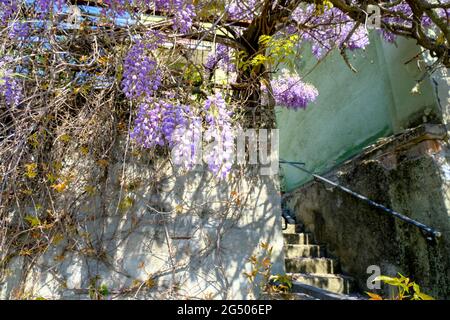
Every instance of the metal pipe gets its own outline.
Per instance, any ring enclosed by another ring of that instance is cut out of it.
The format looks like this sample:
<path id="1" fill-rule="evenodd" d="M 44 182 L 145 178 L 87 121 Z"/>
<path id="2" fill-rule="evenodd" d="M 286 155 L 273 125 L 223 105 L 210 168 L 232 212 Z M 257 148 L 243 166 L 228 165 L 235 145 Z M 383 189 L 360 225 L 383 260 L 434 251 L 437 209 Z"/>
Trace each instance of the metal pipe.
<path id="1" fill-rule="evenodd" d="M 371 200 L 365 196 L 353 191 L 330 180 L 326 178 L 312 172 L 304 168 L 305 163 L 301 162 L 294 162 L 290 161 L 280 160 L 279 162 L 282 164 L 287 164 L 292 166 L 312 176 L 316 179 L 339 189 L 375 207 L 384 211 L 397 218 L 422 230 L 426 235 L 427 240 L 434 240 L 437 238 L 441 237 L 441 233 L 433 228 L 406 216 Z"/>

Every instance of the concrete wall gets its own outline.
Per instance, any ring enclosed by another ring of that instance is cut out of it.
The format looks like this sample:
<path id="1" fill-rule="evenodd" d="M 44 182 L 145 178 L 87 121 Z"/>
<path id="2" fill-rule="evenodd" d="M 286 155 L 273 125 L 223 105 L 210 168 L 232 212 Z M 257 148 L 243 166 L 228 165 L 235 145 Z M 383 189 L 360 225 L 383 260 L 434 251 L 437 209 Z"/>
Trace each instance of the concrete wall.
<path id="1" fill-rule="evenodd" d="M 231 299 L 254 298 L 255 292 L 242 272 L 251 270 L 248 258 L 257 253 L 259 242 L 264 241 L 273 246 L 273 273 L 284 273 L 283 240 L 281 232 L 280 200 L 277 176 L 260 176 L 247 167 L 244 175 L 237 175 L 225 182 L 219 182 L 203 171 L 185 173 L 174 170 L 167 161 L 149 158 L 147 154 L 129 150 L 123 163 L 126 148 L 122 138 L 114 145 L 109 161 L 100 163 L 93 158 L 75 151 L 63 166 L 75 174 L 76 180 L 54 202 L 57 218 L 51 228 L 43 230 L 43 235 L 50 240 L 50 245 L 44 249 L 35 248 L 30 255 L 11 250 L 5 273 L 0 274 L 0 295 L 1 299 L 42 297 L 47 298 L 82 299 L 89 298 L 89 288 L 105 286 L 110 293 L 107 298 L 139 298 L 143 299 L 198 298 Z M 18 237 L 15 242 L 18 246 L 31 247 L 36 240 L 26 236 Z M 16 212 L 10 226 L 24 223 L 17 219 L 25 214 Z M 95 186 L 95 193 L 86 191 L 86 185 Z M 37 214 L 28 208 L 30 215 Z"/>
<path id="2" fill-rule="evenodd" d="M 302 57 L 298 62 L 299 75 L 308 74 L 304 79 L 318 87 L 320 97 L 307 110 L 291 111 L 281 108 L 277 108 L 277 121 L 280 132 L 280 159 L 306 162 L 308 168 L 322 174 L 362 151 L 368 145 L 383 137 L 399 132 L 404 128 L 413 127 L 424 122 L 439 122 L 441 117 L 435 95 L 435 90 L 430 79 L 426 78 L 420 86 L 420 93 L 412 95 L 411 91 L 424 72 L 423 63 L 413 59 L 410 63 L 404 64 L 421 51 L 413 42 L 399 39 L 397 46 L 383 42 L 376 33 L 371 35 L 371 43 L 366 50 L 349 53 L 351 64 L 358 70 L 356 74 L 350 70 L 338 52 L 334 51 L 316 66 L 317 60 L 307 52 L 303 53 Z M 288 166 L 283 166 L 284 178 L 284 190 L 290 191 L 310 180 L 310 178 L 298 170 Z"/>
<path id="3" fill-rule="evenodd" d="M 303 222 L 308 230 L 313 232 L 318 241 L 327 245 L 329 253 L 339 259 L 343 271 L 356 278 L 361 291 L 369 291 L 366 285 L 368 277 L 367 268 L 372 265 L 380 266 L 382 274 L 394 276 L 399 272 L 412 278 L 422 287 L 423 291 L 437 298 L 450 298 L 450 231 L 449 200 L 450 196 L 449 149 L 445 142 L 446 136 L 446 128 L 438 126 L 424 126 L 411 131 L 374 146 L 353 160 L 345 163 L 329 174 L 329 178 L 384 205 L 421 222 L 433 227 L 443 233 L 436 243 L 427 241 L 418 229 L 399 220 L 341 191 L 317 182 L 311 182 L 289 194 L 289 207 L 293 209 L 299 221 Z"/>

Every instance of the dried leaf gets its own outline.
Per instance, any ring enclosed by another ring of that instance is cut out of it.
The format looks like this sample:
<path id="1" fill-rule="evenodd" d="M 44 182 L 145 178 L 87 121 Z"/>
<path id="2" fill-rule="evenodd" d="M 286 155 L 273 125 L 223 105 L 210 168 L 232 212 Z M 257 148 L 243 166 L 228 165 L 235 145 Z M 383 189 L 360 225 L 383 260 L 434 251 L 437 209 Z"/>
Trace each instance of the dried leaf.
<path id="1" fill-rule="evenodd" d="M 30 164 L 25 164 L 25 170 L 26 170 L 25 174 L 28 178 L 32 179 L 36 177 L 37 175 L 37 164 L 35 163 L 28 163 Z"/>
<path id="2" fill-rule="evenodd" d="M 371 298 L 368 300 L 383 300 L 383 298 L 379 295 L 374 293 L 366 292 L 366 294 Z"/>
<path id="3" fill-rule="evenodd" d="M 58 184 L 55 184 L 51 185 L 51 189 L 52 188 L 56 191 L 60 193 L 64 191 L 67 187 L 68 186 L 67 181 L 64 181 Z"/>

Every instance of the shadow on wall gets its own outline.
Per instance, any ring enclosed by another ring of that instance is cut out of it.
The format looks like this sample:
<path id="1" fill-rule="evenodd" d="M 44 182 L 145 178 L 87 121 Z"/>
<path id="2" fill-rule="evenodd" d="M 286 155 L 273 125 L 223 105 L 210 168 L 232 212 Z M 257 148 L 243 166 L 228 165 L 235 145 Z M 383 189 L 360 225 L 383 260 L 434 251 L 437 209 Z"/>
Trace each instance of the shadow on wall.
<path id="1" fill-rule="evenodd" d="M 104 298 L 177 299 L 235 299 L 252 298 L 256 295 L 242 272 L 249 271 L 248 257 L 257 252 L 260 241 L 265 241 L 274 247 L 273 262 L 273 272 L 284 273 L 283 240 L 281 230 L 281 215 L 278 176 L 257 176 L 249 167 L 244 175 L 237 174 L 227 181 L 218 181 L 212 178 L 211 174 L 203 171 L 185 173 L 174 170 L 168 161 L 149 159 L 141 155 L 137 156 L 129 153 L 126 163 L 122 163 L 125 146 L 123 139 L 114 146 L 108 165 L 102 170 L 93 170 L 96 162 L 76 154 L 66 161 L 75 164 L 71 169 L 79 178 L 55 203 L 57 210 L 66 213 L 60 218 L 66 222 L 59 241 L 31 259 L 21 256 L 13 256 L 8 267 L 11 273 L 0 287 L 0 297 L 5 298 L 19 298 L 24 296 L 60 299 L 87 299 L 94 292 L 108 292 Z M 85 181 L 96 186 L 96 192 L 86 192 Z"/>

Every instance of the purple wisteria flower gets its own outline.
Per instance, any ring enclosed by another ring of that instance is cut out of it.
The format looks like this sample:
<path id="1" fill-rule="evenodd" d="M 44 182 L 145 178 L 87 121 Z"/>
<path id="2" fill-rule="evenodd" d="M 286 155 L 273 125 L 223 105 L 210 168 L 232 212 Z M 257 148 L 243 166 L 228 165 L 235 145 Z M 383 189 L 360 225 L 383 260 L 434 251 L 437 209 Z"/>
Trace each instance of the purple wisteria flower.
<path id="1" fill-rule="evenodd" d="M 240 20 L 250 20 L 254 18 L 257 1 L 258 0 L 247 0 L 243 1 L 243 0 L 239 1 L 231 0 L 229 4 L 226 4 L 225 8 L 228 15 L 231 19 Z"/>
<path id="2" fill-rule="evenodd" d="M 15 76 L 14 77 L 13 70 L 8 65 L 12 61 L 11 57 L 3 57 L 0 61 L 0 96 L 8 107 L 15 107 L 19 105 L 23 97 L 21 84 Z"/>
<path id="3" fill-rule="evenodd" d="M 54 12 L 54 10 L 61 11 L 66 1 L 64 0 L 35 0 L 34 5 L 35 3 L 36 10 L 40 13 L 41 17 L 47 16 L 50 12 Z"/>
<path id="4" fill-rule="evenodd" d="M 304 109 L 311 103 L 315 101 L 318 95 L 318 90 L 312 85 L 304 82 L 297 76 L 293 76 L 285 74 L 277 79 L 271 81 L 272 88 L 274 97 L 276 102 L 276 105 L 285 107 L 289 109 L 295 110 Z"/>
<path id="5" fill-rule="evenodd" d="M 409 19 L 413 18 L 413 13 L 410 6 L 406 3 L 398 3 L 400 4 L 388 9 L 391 11 L 400 15 L 398 16 L 394 15 L 390 17 L 384 17 L 381 21 L 388 23 L 393 23 L 409 28 L 411 27 L 412 23 Z M 397 39 L 397 35 L 394 34 L 388 30 L 382 28 L 381 33 L 385 41 L 393 43 Z M 431 27 L 432 23 L 431 19 L 428 16 L 424 15 L 421 18 L 421 25 L 426 28 Z"/>
<path id="6" fill-rule="evenodd" d="M 205 68 L 210 72 L 214 71 L 217 67 L 227 72 L 236 72 L 236 67 L 231 58 L 231 48 L 228 47 L 222 44 L 217 44 L 215 52 L 211 52 L 208 56 L 205 64 Z"/>
<path id="7" fill-rule="evenodd" d="M 155 91 L 160 87 L 162 80 L 162 75 L 156 63 L 149 55 L 150 50 L 154 49 L 154 44 L 146 44 L 142 42 L 138 42 L 132 46 L 132 47 L 125 58 L 123 66 L 123 70 L 122 88 L 127 98 L 132 99 L 146 99 L 152 96 Z"/>
<path id="8" fill-rule="evenodd" d="M 185 34 L 189 32 L 192 26 L 196 14 L 194 5 L 190 1 L 182 0 L 155 0 L 155 5 L 156 9 L 168 12 L 173 14 L 173 28 L 181 33 Z"/>
<path id="9" fill-rule="evenodd" d="M 179 31 L 180 33 L 184 34 L 188 33 L 191 29 L 193 24 L 193 19 L 195 16 L 195 8 L 192 4 L 186 3 L 181 0 L 173 1 L 177 3 L 175 8 L 174 19 L 174 26 L 173 24 L 174 29 Z"/>
<path id="10" fill-rule="evenodd" d="M 0 25 L 7 25 L 8 21 L 15 15 L 19 8 L 17 0 L 0 0 Z"/>
<path id="11" fill-rule="evenodd" d="M 231 170 L 234 160 L 234 156 L 235 146 L 234 142 L 235 138 L 235 133 L 232 127 L 231 118 L 232 113 L 228 109 L 224 99 L 220 93 L 218 93 L 213 96 L 211 96 L 205 101 L 204 108 L 207 113 L 206 120 L 208 127 L 204 135 L 205 141 L 210 141 L 211 143 L 206 147 L 205 154 L 205 158 L 209 169 L 220 178 L 225 178 Z"/>
<path id="12" fill-rule="evenodd" d="M 149 101 L 139 104 L 136 118 L 134 122 L 134 127 L 130 135 L 138 144 L 144 148 L 152 148 L 158 146 L 173 146 L 174 142 L 172 136 L 175 130 L 179 126 L 183 126 L 187 124 L 190 111 L 189 106 L 180 105 L 162 101 L 163 102 Z"/>
<path id="13" fill-rule="evenodd" d="M 21 40 L 29 36 L 31 29 L 29 23 L 15 22 L 10 25 L 10 29 L 9 34 L 10 38 L 16 40 Z"/>
<path id="14" fill-rule="evenodd" d="M 317 14 L 315 5 L 308 5 L 306 6 L 299 6 L 293 13 L 292 17 L 295 22 L 302 27 L 300 32 L 302 41 L 311 43 L 312 52 L 317 58 L 321 58 L 326 52 L 336 47 L 340 47 L 344 45 L 351 50 L 365 48 L 369 43 L 368 33 L 364 26 L 357 27 L 354 31 L 355 22 L 337 8 L 328 8 L 321 14 Z M 287 29 L 291 33 L 297 32 L 297 29 L 294 25 Z M 350 38 L 348 37 L 352 31 Z"/>
<path id="15" fill-rule="evenodd" d="M 185 124 L 177 127 L 174 131 L 172 135 L 173 146 L 171 151 L 172 159 L 176 165 L 187 170 L 192 170 L 196 164 L 201 164 L 202 150 L 202 122 L 200 117 L 196 116 L 191 116 Z"/>

